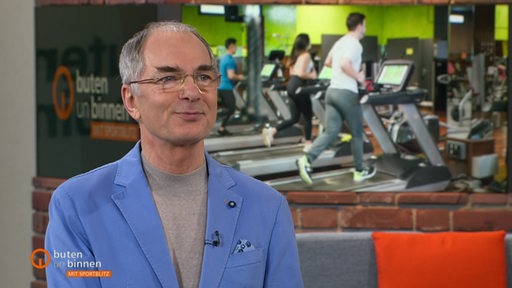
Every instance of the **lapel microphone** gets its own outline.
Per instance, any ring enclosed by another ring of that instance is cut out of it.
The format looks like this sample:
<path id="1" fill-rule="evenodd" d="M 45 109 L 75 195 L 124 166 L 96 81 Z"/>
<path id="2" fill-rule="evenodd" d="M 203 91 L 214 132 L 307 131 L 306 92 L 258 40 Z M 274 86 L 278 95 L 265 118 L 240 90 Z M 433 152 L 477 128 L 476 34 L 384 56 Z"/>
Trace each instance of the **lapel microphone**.
<path id="1" fill-rule="evenodd" d="M 205 245 L 210 245 L 214 247 L 216 247 L 220 246 L 221 241 L 220 236 L 220 234 L 218 230 L 215 230 L 213 234 L 213 240 L 205 240 Z"/>

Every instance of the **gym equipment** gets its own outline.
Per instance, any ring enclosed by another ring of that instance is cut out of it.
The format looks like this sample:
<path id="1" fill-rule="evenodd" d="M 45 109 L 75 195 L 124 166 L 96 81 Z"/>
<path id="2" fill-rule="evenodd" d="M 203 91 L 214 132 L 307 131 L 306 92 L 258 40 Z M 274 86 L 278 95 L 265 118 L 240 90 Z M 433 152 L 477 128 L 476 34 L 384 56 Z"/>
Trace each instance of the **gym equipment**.
<path id="1" fill-rule="evenodd" d="M 261 176 L 292 171 L 296 170 L 295 160 L 303 154 L 304 144 L 290 144 L 288 145 L 275 145 L 270 148 L 258 148 L 233 151 L 222 151 L 212 154 L 213 157 L 224 164 L 231 166 L 247 174 L 254 176 Z M 349 141 L 337 141 L 328 149 L 318 156 L 312 167 L 317 168 L 331 166 L 352 166 L 353 161 L 350 143 Z M 301 91 L 311 94 L 314 113 L 320 120 L 323 124 L 325 116 L 325 110 L 323 102 L 323 95 L 330 81 L 330 68 L 324 67 L 315 85 L 298 88 L 297 93 Z M 286 86 L 282 85 L 273 85 L 267 92 L 270 98 L 275 99 L 287 99 Z M 364 157 L 369 159 L 373 150 L 373 146 L 369 139 L 365 138 Z M 286 103 L 280 103 L 278 111 L 284 112 L 288 110 L 288 114 L 283 113 L 282 117 L 291 117 L 289 110 L 282 106 L 291 107 Z M 276 134 L 274 140 L 274 144 L 278 144 L 286 129 Z M 299 129 L 297 126 L 293 126 L 289 128 Z M 295 109 L 293 104 L 290 109 Z M 261 135 L 259 140 L 261 143 Z"/>
<path id="2" fill-rule="evenodd" d="M 365 95 L 361 100 L 362 109 L 368 126 L 372 131 L 384 154 L 374 159 L 373 164 L 377 169 L 376 176 L 361 182 L 353 182 L 351 169 L 343 169 L 317 173 L 313 174 L 313 185 L 308 185 L 302 182 L 299 177 L 291 177 L 267 181 L 269 185 L 280 191 L 295 191 L 299 190 L 318 191 L 371 191 L 375 192 L 388 191 L 441 191 L 447 187 L 451 180 L 451 174 L 445 163 L 420 114 L 417 106 L 425 97 L 426 91 L 422 89 L 406 89 L 411 74 L 414 69 L 413 62 L 408 60 L 388 60 L 383 62 L 376 80 L 379 90 Z M 411 155 L 403 155 L 392 140 L 375 108 L 380 105 L 396 105 L 404 114 L 425 156 L 424 158 L 415 157 Z"/>
<path id="3" fill-rule="evenodd" d="M 287 95 L 275 94 L 270 91 L 270 87 L 276 83 L 281 83 L 283 79 L 277 79 L 279 63 L 269 63 L 262 66 L 261 76 L 263 91 L 259 103 L 264 121 L 255 118 L 246 113 L 236 113 L 232 120 L 228 122 L 227 127 L 234 135 L 230 136 L 220 136 L 215 132 L 219 124 L 218 122 L 206 140 L 205 138 L 205 146 L 207 151 L 212 152 L 257 147 L 262 147 L 261 135 L 262 123 L 268 122 L 273 123 L 290 116 L 289 107 L 287 103 Z M 282 131 L 275 139 L 275 144 L 299 143 L 302 137 L 302 131 L 297 127 L 290 127 Z M 243 107 L 241 111 L 246 111 L 245 99 L 235 90 L 235 99 L 237 103 L 237 107 Z"/>

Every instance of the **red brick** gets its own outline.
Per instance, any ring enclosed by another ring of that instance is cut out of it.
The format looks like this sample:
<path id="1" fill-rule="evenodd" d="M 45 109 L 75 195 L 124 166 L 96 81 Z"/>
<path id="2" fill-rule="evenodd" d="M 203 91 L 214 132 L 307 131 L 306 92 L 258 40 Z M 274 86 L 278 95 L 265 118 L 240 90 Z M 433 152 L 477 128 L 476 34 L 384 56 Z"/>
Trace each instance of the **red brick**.
<path id="1" fill-rule="evenodd" d="M 48 213 L 42 212 L 34 212 L 33 215 L 33 231 L 36 232 L 41 233 L 45 233 L 49 220 L 49 218 Z"/>
<path id="2" fill-rule="evenodd" d="M 357 5 L 361 4 L 366 5 L 381 5 L 383 0 L 339 0 L 339 4 L 352 4 Z"/>
<path id="3" fill-rule="evenodd" d="M 338 4 L 339 1 L 337 0 L 305 0 L 305 4 Z M 341 1 L 343 0 L 339 0 Z"/>
<path id="4" fill-rule="evenodd" d="M 338 4 L 343 4 L 364 5 L 386 5 L 405 4 L 416 4 L 416 0 L 340 0 Z"/>
<path id="5" fill-rule="evenodd" d="M 31 284 L 31 286 L 29 287 L 34 288 L 47 288 L 47 284 L 46 281 L 42 281 L 38 280 L 36 281 L 32 281 Z"/>
<path id="6" fill-rule="evenodd" d="M 452 4 L 487 4 L 496 3 L 494 4 L 503 3 L 510 4 L 510 0 L 498 0 L 494 1 L 486 0 L 455 0 L 457 1 L 452 1 Z"/>
<path id="7" fill-rule="evenodd" d="M 429 210 L 425 209 L 417 209 L 416 212 L 416 229 L 422 231 L 445 231 L 450 230 L 450 222 L 449 220 L 450 214 L 449 210 L 443 209 L 433 209 Z"/>
<path id="8" fill-rule="evenodd" d="M 396 196 L 398 204 L 448 204 L 453 205 L 460 204 L 460 205 L 468 203 L 468 193 L 450 192 L 421 192 L 417 193 L 415 192 L 413 193 L 400 193 Z"/>
<path id="9" fill-rule="evenodd" d="M 380 208 L 372 207 L 346 207 L 341 210 L 341 224 L 343 228 L 361 228 L 384 229 L 413 229 L 412 209 L 387 208 L 379 207 Z"/>
<path id="10" fill-rule="evenodd" d="M 418 4 L 440 4 L 449 5 L 451 0 L 418 0 Z"/>
<path id="11" fill-rule="evenodd" d="M 36 0 L 36 6 L 58 5 L 77 5 L 88 4 L 89 0 Z"/>
<path id="12" fill-rule="evenodd" d="M 295 227 L 299 227 L 300 226 L 299 219 L 299 213 L 297 209 L 295 208 L 290 208 L 291 213 L 293 221 L 295 225 Z"/>
<path id="13" fill-rule="evenodd" d="M 37 211 L 48 211 L 48 208 L 52 193 L 51 191 L 41 190 L 34 190 L 32 193 L 32 208 Z"/>
<path id="14" fill-rule="evenodd" d="M 200 4 L 200 2 L 191 0 L 146 0 L 147 3 L 152 4 L 178 4 L 185 3 L 185 4 L 189 3 Z M 228 4 L 227 0 L 225 1 L 221 1 L 218 0 L 214 1 L 203 1 L 203 3 L 212 4 Z"/>
<path id="15" fill-rule="evenodd" d="M 108 5 L 129 4 L 145 4 L 146 2 L 146 0 L 105 0 L 105 4 Z"/>
<path id="16" fill-rule="evenodd" d="M 507 194 L 499 193 L 473 193 L 470 197 L 470 202 L 474 205 L 500 205 L 507 206 L 508 196 Z"/>
<path id="17" fill-rule="evenodd" d="M 301 227 L 306 228 L 336 228 L 338 221 L 338 212 L 336 208 L 301 208 Z"/>
<path id="18" fill-rule="evenodd" d="M 48 189 L 55 189 L 67 179 L 58 178 L 40 177 L 34 177 L 32 183 L 33 181 L 33 185 L 35 188 Z"/>
<path id="19" fill-rule="evenodd" d="M 302 1 L 296 0 L 233 0 L 229 2 L 235 4 L 302 4 Z"/>
<path id="20" fill-rule="evenodd" d="M 105 4 L 105 0 L 89 0 L 89 4 L 94 5 L 103 5 Z"/>
<path id="21" fill-rule="evenodd" d="M 464 210 L 453 211 L 453 230 L 470 231 L 480 231 L 503 230 L 512 231 L 512 210 L 498 210 L 482 209 L 476 210 L 464 209 Z"/>
<path id="22" fill-rule="evenodd" d="M 44 248 L 44 236 L 42 235 L 33 235 L 32 238 L 32 250 L 43 248 Z"/>
<path id="23" fill-rule="evenodd" d="M 312 204 L 355 204 L 357 201 L 357 195 L 353 192 L 287 192 L 287 199 L 289 203 Z"/>
<path id="24" fill-rule="evenodd" d="M 361 204 L 366 204 L 370 205 L 379 204 L 394 204 L 395 200 L 395 193 L 391 192 L 380 192 L 376 193 L 372 192 L 369 192 L 365 193 L 359 193 L 359 200 Z"/>
<path id="25" fill-rule="evenodd" d="M 196 4 L 225 4 L 227 5 L 231 3 L 233 1 L 225 0 L 197 0 L 193 2 Z M 154 0 L 148 0 L 151 1 L 156 1 Z"/>

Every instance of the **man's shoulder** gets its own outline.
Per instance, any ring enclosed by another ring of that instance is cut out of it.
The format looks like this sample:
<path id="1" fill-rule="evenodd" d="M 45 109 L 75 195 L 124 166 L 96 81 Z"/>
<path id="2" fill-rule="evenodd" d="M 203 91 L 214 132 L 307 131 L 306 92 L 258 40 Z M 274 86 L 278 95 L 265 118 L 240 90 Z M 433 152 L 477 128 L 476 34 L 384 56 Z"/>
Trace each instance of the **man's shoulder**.
<path id="1" fill-rule="evenodd" d="M 61 196 L 66 195 L 69 197 L 88 197 L 91 191 L 97 191 L 101 190 L 104 191 L 108 188 L 108 184 L 113 185 L 118 169 L 118 161 L 117 161 L 99 167 L 81 174 L 72 177 L 63 182 L 54 192 L 54 196 L 58 195 Z"/>
<path id="2" fill-rule="evenodd" d="M 220 58 L 220 60 L 222 63 L 226 63 L 234 59 L 233 58 L 230 54 L 226 54 Z"/>

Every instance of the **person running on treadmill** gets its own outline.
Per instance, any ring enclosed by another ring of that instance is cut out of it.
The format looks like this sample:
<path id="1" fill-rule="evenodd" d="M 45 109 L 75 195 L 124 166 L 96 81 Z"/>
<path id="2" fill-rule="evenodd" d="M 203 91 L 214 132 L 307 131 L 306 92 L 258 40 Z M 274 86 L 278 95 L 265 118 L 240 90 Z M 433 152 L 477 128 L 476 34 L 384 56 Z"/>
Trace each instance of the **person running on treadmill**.
<path id="1" fill-rule="evenodd" d="M 337 138 L 342 126 L 343 120 L 346 120 L 352 134 L 351 147 L 354 160 L 354 166 L 353 181 L 359 182 L 374 176 L 376 172 L 375 167 L 363 167 L 363 118 L 362 109 L 359 102 L 358 84 L 364 85 L 365 77 L 365 71 L 361 69 L 363 47 L 359 41 L 364 37 L 366 30 L 366 18 L 364 14 L 355 12 L 348 15 L 346 23 L 349 32 L 338 40 L 331 49 L 324 64 L 333 68 L 330 85 L 326 92 L 326 116 L 325 131 L 316 139 L 308 152 L 296 161 L 301 179 L 308 184 L 313 184 L 311 163 Z"/>
<path id="2" fill-rule="evenodd" d="M 292 113 L 291 118 L 278 124 L 276 127 L 269 126 L 263 129 L 262 134 L 264 146 L 271 147 L 274 136 L 277 132 L 289 127 L 298 122 L 302 113 L 305 122 L 304 127 L 305 145 L 304 150 L 307 151 L 312 143 L 312 120 L 313 114 L 311 100 L 309 94 L 305 93 L 296 93 L 297 88 L 307 85 L 309 80 L 317 79 L 317 75 L 312 58 L 308 50 L 311 48 L 309 35 L 301 32 L 296 38 L 291 53 L 291 57 L 288 63 L 290 77 L 287 84 L 287 93 L 294 104 L 296 109 L 290 109 Z"/>
<path id="3" fill-rule="evenodd" d="M 235 96 L 233 91 L 234 87 L 234 82 L 244 80 L 244 74 L 237 74 L 238 71 L 236 62 L 233 56 L 237 51 L 236 39 L 232 38 L 229 38 L 225 40 L 226 55 L 221 58 L 219 64 L 219 68 L 221 75 L 221 81 L 218 87 L 218 94 L 224 106 L 227 110 L 221 121 L 221 124 L 217 131 L 219 135 L 224 136 L 233 134 L 226 129 L 227 122 L 231 119 L 236 109 L 236 105 Z"/>

